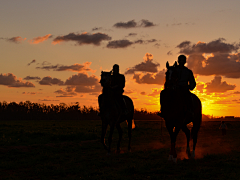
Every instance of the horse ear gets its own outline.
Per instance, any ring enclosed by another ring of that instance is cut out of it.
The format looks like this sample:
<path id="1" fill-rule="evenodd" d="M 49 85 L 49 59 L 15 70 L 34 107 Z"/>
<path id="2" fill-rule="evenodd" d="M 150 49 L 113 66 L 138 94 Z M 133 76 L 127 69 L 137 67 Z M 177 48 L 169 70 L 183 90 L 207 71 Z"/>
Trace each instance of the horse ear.
<path id="1" fill-rule="evenodd" d="M 174 67 L 177 67 L 177 62 L 175 60 Z"/>
<path id="2" fill-rule="evenodd" d="M 168 60 L 166 64 L 167 70 L 169 67 L 169 65 Z"/>

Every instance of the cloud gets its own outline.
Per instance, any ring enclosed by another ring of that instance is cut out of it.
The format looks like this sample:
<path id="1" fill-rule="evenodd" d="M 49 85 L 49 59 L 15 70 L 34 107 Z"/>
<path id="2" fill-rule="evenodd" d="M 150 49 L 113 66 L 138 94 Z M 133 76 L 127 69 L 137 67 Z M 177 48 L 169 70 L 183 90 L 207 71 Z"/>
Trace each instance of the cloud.
<path id="1" fill-rule="evenodd" d="M 173 55 L 172 51 L 168 51 L 167 54 L 168 55 Z"/>
<path id="2" fill-rule="evenodd" d="M 46 99 L 37 99 L 40 101 L 58 101 L 60 100 L 56 100 Z"/>
<path id="3" fill-rule="evenodd" d="M 93 86 L 97 84 L 99 84 L 99 79 L 94 75 L 89 76 L 88 74 L 83 73 L 80 73 L 73 75 L 66 80 L 65 85 L 74 85 L 89 86 Z"/>
<path id="4" fill-rule="evenodd" d="M 73 91 L 76 89 L 72 87 L 67 87 L 66 90 L 63 90 L 61 87 L 61 89 L 54 92 L 54 93 L 59 94 L 61 94 L 55 97 L 72 97 L 77 95 L 77 93 Z"/>
<path id="5" fill-rule="evenodd" d="M 102 30 L 102 27 L 94 27 L 96 28 L 92 28 L 92 31 Z"/>
<path id="6" fill-rule="evenodd" d="M 33 60 L 29 63 L 27 64 L 28 66 L 31 65 L 31 64 L 36 62 L 35 58 L 34 60 Z"/>
<path id="7" fill-rule="evenodd" d="M 16 43 L 20 43 L 26 40 L 26 38 L 23 38 L 19 36 L 15 37 L 14 37 L 7 39 L 8 41 Z"/>
<path id="8" fill-rule="evenodd" d="M 152 84 L 163 85 L 165 81 L 165 70 L 162 70 L 157 73 L 153 73 L 139 74 L 135 74 L 133 75 L 133 79 L 134 79 L 136 83 L 141 84 Z"/>
<path id="9" fill-rule="evenodd" d="M 43 78 L 41 79 L 43 80 L 39 81 L 40 86 L 41 85 L 51 85 L 49 86 L 54 85 L 64 85 L 64 82 L 57 78 L 52 78 L 51 76 L 47 76 Z"/>
<path id="10" fill-rule="evenodd" d="M 113 48 L 111 49 L 121 48 L 125 48 L 130 46 L 134 44 L 145 44 L 152 43 L 157 41 L 156 39 L 146 40 L 144 40 L 140 39 L 135 41 L 131 41 L 124 39 L 123 40 L 119 40 L 109 41 L 107 45 L 107 48 Z"/>
<path id="11" fill-rule="evenodd" d="M 37 76 L 32 77 L 34 76 L 27 76 L 23 79 L 26 80 L 40 80 L 41 78 Z"/>
<path id="12" fill-rule="evenodd" d="M 240 94 L 240 91 L 236 91 L 232 94 Z"/>
<path id="13" fill-rule="evenodd" d="M 43 65 L 42 67 L 36 67 L 36 69 L 50 70 L 59 71 L 71 71 L 75 72 L 90 71 L 94 71 L 90 68 L 89 67 L 91 64 L 91 62 L 85 62 L 82 66 L 82 64 L 75 63 L 77 64 L 66 66 L 68 65 L 58 65 L 60 64 L 54 65 L 46 65 L 48 66 Z"/>
<path id="14" fill-rule="evenodd" d="M 39 92 L 24 92 L 21 94 L 26 94 L 24 95 L 28 94 L 33 95 L 39 94 L 43 94 Z"/>
<path id="15" fill-rule="evenodd" d="M 31 39 L 33 40 L 29 40 L 29 43 L 32 44 L 38 44 L 42 42 L 47 40 L 53 36 L 51 34 L 47 34 L 47 35 L 40 37 L 41 36 Z"/>
<path id="16" fill-rule="evenodd" d="M 146 72 L 150 72 L 154 73 L 158 72 L 157 66 L 158 67 L 161 65 L 158 63 L 154 63 L 153 60 L 153 55 L 149 53 L 146 53 L 143 59 L 144 59 L 144 62 L 142 62 L 134 66 L 135 67 L 128 68 L 126 72 L 124 73 L 127 74 L 133 74 L 137 71 Z"/>
<path id="17" fill-rule="evenodd" d="M 156 89 L 158 88 L 153 88 L 152 91 L 153 92 L 147 95 L 148 96 L 159 97 L 160 95 L 161 90 Z"/>
<path id="18" fill-rule="evenodd" d="M 29 82 L 25 82 L 20 79 L 18 80 L 16 76 L 14 74 L 10 73 L 6 74 L 0 74 L 0 85 L 4 85 L 10 87 L 35 87 L 35 85 L 33 83 Z"/>
<path id="19" fill-rule="evenodd" d="M 112 41 L 108 42 L 107 47 L 108 48 L 114 48 L 112 49 L 121 48 L 125 48 L 135 43 L 128 40 L 114 40 L 116 41 Z"/>
<path id="20" fill-rule="evenodd" d="M 177 47 L 180 48 L 180 53 L 186 54 L 189 55 L 187 62 L 187 66 L 195 73 L 201 75 L 212 75 L 223 76 L 229 78 L 240 78 L 240 53 L 233 53 L 240 49 L 239 48 L 239 44 L 229 43 L 224 43 L 225 39 L 221 38 L 220 39 L 212 41 L 208 43 L 198 42 L 197 44 L 191 45 L 191 41 L 185 41 L 179 44 Z"/>
<path id="21" fill-rule="evenodd" d="M 126 37 L 136 36 L 138 34 L 136 33 L 129 33 Z"/>
<path id="22" fill-rule="evenodd" d="M 113 25 L 114 27 L 119 28 L 132 28 L 137 27 L 137 22 L 136 24 L 135 20 L 131 20 L 127 22 L 119 22 Z"/>
<path id="23" fill-rule="evenodd" d="M 141 95 L 146 95 L 146 92 L 140 92 Z"/>
<path id="24" fill-rule="evenodd" d="M 130 94 L 135 93 L 133 90 L 124 90 L 124 94 Z"/>
<path id="25" fill-rule="evenodd" d="M 140 21 L 141 25 L 139 26 L 144 27 L 152 27 L 157 25 L 155 24 L 154 23 L 144 19 L 143 19 Z"/>
<path id="26" fill-rule="evenodd" d="M 236 87 L 236 85 L 233 85 L 229 84 L 225 81 L 222 82 L 222 77 L 220 76 L 215 76 L 213 80 L 210 82 L 206 83 L 207 87 L 206 85 L 206 89 L 205 87 L 207 93 L 224 93 L 230 90 L 234 90 Z"/>
<path id="27" fill-rule="evenodd" d="M 212 41 L 208 43 L 202 42 L 200 42 L 200 41 L 196 44 L 191 45 L 191 42 L 189 41 L 185 41 L 176 46 L 178 47 L 176 48 L 180 48 L 180 52 L 178 53 L 188 54 L 186 55 L 195 54 L 212 53 L 230 53 L 234 51 L 235 53 L 239 48 L 239 44 L 233 44 L 235 43 L 229 44 L 231 43 L 226 43 L 223 41 L 227 41 L 223 38 L 220 38 Z"/>
<path id="28" fill-rule="evenodd" d="M 105 40 L 107 41 L 111 40 L 111 37 L 106 34 L 100 33 L 91 34 L 87 33 L 77 34 L 73 33 L 69 33 L 69 34 L 64 36 L 60 36 L 56 37 L 53 41 L 53 44 L 57 44 L 64 41 L 73 41 L 77 43 L 78 45 L 91 44 L 98 46 L 99 46 L 101 42 Z"/>
<path id="29" fill-rule="evenodd" d="M 118 28 L 123 28 L 127 29 L 129 28 L 144 27 L 152 27 L 157 25 L 153 23 L 148 20 L 143 19 L 137 23 L 135 20 L 131 20 L 127 22 L 119 22 L 113 25 L 113 27 Z"/>

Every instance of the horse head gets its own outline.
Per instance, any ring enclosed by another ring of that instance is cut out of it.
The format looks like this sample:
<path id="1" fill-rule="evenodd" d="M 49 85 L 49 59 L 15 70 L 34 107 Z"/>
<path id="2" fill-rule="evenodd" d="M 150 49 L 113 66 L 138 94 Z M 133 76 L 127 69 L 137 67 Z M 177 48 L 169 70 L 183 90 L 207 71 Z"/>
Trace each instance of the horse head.
<path id="1" fill-rule="evenodd" d="M 173 66 L 170 66 L 168 62 L 166 63 L 167 73 L 166 71 L 166 76 L 165 89 L 170 89 L 174 90 L 176 87 L 176 86 L 178 79 L 177 67 L 177 63 L 176 60 Z"/>
<path id="2" fill-rule="evenodd" d="M 101 78 L 100 83 L 103 88 L 105 88 L 110 87 L 111 81 L 111 77 L 112 71 L 108 72 L 101 71 Z"/>

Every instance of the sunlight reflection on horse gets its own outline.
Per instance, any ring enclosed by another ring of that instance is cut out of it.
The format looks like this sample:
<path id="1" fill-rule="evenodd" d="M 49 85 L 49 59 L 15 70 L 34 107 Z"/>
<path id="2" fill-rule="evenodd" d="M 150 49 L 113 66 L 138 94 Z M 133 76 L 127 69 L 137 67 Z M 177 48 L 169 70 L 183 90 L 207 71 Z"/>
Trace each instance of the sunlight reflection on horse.
<path id="1" fill-rule="evenodd" d="M 127 96 L 123 95 L 123 98 L 126 106 L 127 112 L 128 112 L 126 116 L 122 115 L 124 114 L 119 103 L 117 102 L 115 97 L 113 91 L 110 86 L 111 82 L 111 72 L 103 72 L 102 70 L 101 74 L 101 78 L 100 82 L 102 87 L 103 87 L 102 93 L 98 98 L 99 106 L 101 109 L 102 131 L 101 138 L 101 142 L 106 150 L 107 150 L 110 154 L 111 150 L 112 137 L 115 126 L 117 128 L 119 135 L 119 139 L 117 145 L 117 152 L 120 153 L 120 145 L 122 137 L 123 132 L 121 128 L 120 123 L 127 121 L 128 127 L 128 134 L 129 140 L 128 147 L 128 151 L 131 151 L 131 136 L 132 130 L 135 126 L 133 119 L 134 110 L 134 106 L 132 100 Z M 108 125 L 110 126 L 110 131 L 108 139 L 108 148 L 105 142 L 105 137 Z"/>
<path id="2" fill-rule="evenodd" d="M 186 152 L 188 157 L 195 158 L 195 149 L 197 141 L 197 136 L 201 125 L 202 119 L 202 107 L 200 99 L 196 95 L 191 93 L 192 101 L 194 116 L 189 113 L 187 108 L 186 101 L 179 91 L 176 90 L 177 73 L 176 70 L 177 65 L 176 62 L 173 66 L 169 66 L 168 61 L 166 67 L 167 67 L 166 78 L 165 88 L 160 94 L 160 102 L 162 110 L 165 112 L 164 117 L 165 123 L 171 139 L 171 148 L 169 156 L 169 161 L 173 161 L 176 162 L 177 156 L 176 150 L 175 148 L 176 138 L 178 134 L 181 129 L 185 134 L 187 138 L 187 148 Z M 193 147 L 192 154 L 190 151 L 189 142 L 192 137 L 193 141 Z M 192 126 L 191 133 L 188 128 L 190 122 L 192 122 Z"/>

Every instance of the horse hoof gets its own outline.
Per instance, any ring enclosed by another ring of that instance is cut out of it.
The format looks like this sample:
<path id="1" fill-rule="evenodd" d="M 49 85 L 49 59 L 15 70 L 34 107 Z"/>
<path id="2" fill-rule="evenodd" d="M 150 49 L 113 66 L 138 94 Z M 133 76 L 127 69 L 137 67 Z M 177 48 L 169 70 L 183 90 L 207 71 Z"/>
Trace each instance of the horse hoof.
<path id="1" fill-rule="evenodd" d="M 187 148 L 186 153 L 189 159 L 190 157 L 191 159 L 191 153 L 189 148 L 188 150 Z"/>
<path id="2" fill-rule="evenodd" d="M 173 159 L 173 155 L 169 155 L 168 161 L 172 161 Z"/>
<path id="3" fill-rule="evenodd" d="M 195 157 L 195 151 L 193 151 L 191 155 L 191 158 L 194 159 Z"/>

